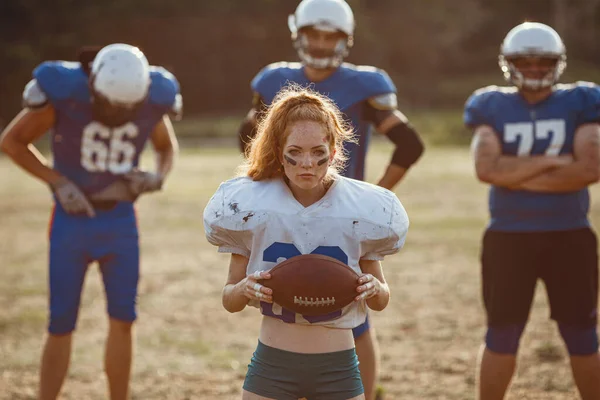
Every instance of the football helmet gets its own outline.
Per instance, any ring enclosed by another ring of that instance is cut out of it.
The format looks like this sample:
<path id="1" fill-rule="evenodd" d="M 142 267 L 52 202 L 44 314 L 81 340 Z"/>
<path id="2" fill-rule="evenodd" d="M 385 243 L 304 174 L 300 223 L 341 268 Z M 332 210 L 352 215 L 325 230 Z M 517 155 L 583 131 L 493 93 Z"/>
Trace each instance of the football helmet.
<path id="1" fill-rule="evenodd" d="M 110 126 L 117 126 L 125 123 L 132 119 L 140 106 L 147 97 L 151 81 L 149 64 L 145 56 L 139 48 L 125 44 L 111 44 L 101 49 L 95 57 L 91 67 L 90 76 L 90 86 L 92 94 L 93 109 L 96 119 Z"/>
<path id="2" fill-rule="evenodd" d="M 343 0 L 302 0 L 295 11 L 295 13 L 290 15 L 288 19 L 288 24 L 294 46 L 302 62 L 307 65 L 317 69 L 334 68 L 339 66 L 348 54 L 353 42 L 353 36 L 355 25 L 354 17 L 351 7 Z M 312 27 L 318 30 L 329 32 L 340 32 L 345 35 L 345 39 L 340 39 L 333 50 L 333 54 L 327 57 L 317 57 L 311 56 L 308 50 L 308 38 L 301 32 L 302 28 Z"/>
<path id="3" fill-rule="evenodd" d="M 505 79 L 519 88 L 524 88 L 532 90 L 538 90 L 552 86 L 557 82 L 566 66 L 566 49 L 560 36 L 554 29 L 547 25 L 541 23 L 529 22 L 525 22 L 513 28 L 506 36 L 500 48 L 499 65 L 504 74 Z M 525 57 L 538 57 L 542 58 L 555 59 L 556 63 L 545 76 L 539 79 L 527 78 L 514 64 L 512 60 Z"/>

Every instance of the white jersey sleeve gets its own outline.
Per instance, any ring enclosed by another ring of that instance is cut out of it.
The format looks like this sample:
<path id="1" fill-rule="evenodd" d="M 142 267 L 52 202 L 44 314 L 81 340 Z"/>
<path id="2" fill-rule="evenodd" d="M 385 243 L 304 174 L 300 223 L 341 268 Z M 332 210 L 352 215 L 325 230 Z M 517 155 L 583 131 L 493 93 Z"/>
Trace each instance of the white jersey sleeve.
<path id="1" fill-rule="evenodd" d="M 409 225 L 409 221 L 408 216 L 403 206 L 397 197 L 391 193 L 387 198 L 390 210 L 386 209 L 384 205 L 379 205 L 382 209 L 382 215 L 378 215 L 381 219 L 382 225 L 387 227 L 387 232 L 383 232 L 377 237 L 367 237 L 361 242 L 362 246 L 362 253 L 361 260 L 383 260 L 385 256 L 397 253 L 404 245 Z"/>
<path id="2" fill-rule="evenodd" d="M 360 245 L 358 257 L 359 260 L 382 260 L 385 256 L 397 253 L 404 245 L 409 225 L 408 215 L 400 201 L 393 192 L 375 185 L 364 182 L 341 177 L 331 210 L 329 211 L 330 219 L 334 218 L 344 221 L 340 233 L 344 233 Z"/>
<path id="3" fill-rule="evenodd" d="M 251 232 L 238 224 L 235 224 L 232 220 L 232 215 L 235 216 L 239 211 L 237 203 L 229 201 L 227 188 L 231 186 L 232 180 L 221 184 L 216 192 L 209 201 L 204 211 L 203 215 L 205 234 L 208 241 L 212 244 L 218 247 L 219 252 L 238 254 L 246 257 L 250 257 L 250 252 Z"/>

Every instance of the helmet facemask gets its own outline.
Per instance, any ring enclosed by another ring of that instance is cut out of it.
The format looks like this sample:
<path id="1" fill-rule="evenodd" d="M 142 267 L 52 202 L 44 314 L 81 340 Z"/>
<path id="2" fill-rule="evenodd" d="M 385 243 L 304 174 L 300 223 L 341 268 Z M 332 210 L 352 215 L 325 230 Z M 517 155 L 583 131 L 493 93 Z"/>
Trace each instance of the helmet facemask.
<path id="1" fill-rule="evenodd" d="M 353 35 L 355 26 L 354 15 L 349 5 L 343 0 L 302 0 L 294 13 L 288 16 L 288 24 L 291 34 L 293 45 L 303 63 L 308 66 L 317 69 L 329 69 L 339 67 L 348 53 L 353 44 Z M 311 48 L 310 44 L 314 39 L 320 42 L 327 42 L 328 49 Z"/>
<path id="2" fill-rule="evenodd" d="M 502 55 L 499 56 L 499 64 L 506 80 L 518 88 L 533 91 L 539 91 L 551 87 L 557 83 L 566 66 L 566 56 L 562 55 L 558 56 L 554 54 L 549 55 L 527 54 L 515 55 L 509 57 Z M 554 65 L 549 67 L 547 72 L 543 76 L 536 78 L 526 77 L 524 73 L 515 65 L 521 59 L 531 57 L 541 59 L 548 63 L 554 63 Z"/>
<path id="3" fill-rule="evenodd" d="M 532 91 L 540 91 L 552 87 L 559 79 L 566 66 L 566 49 L 559 34 L 550 26 L 535 22 L 524 22 L 509 31 L 500 47 L 499 64 L 506 80 L 520 89 Z M 533 74 L 536 70 L 544 74 Z"/>
<path id="4" fill-rule="evenodd" d="M 302 62 L 306 65 L 316 69 L 326 69 L 339 67 L 342 63 L 344 58 L 348 56 L 350 47 L 352 46 L 352 38 L 332 28 L 321 25 L 301 29 L 297 35 L 292 35 L 293 44 Z M 312 49 L 311 50 L 308 29 L 312 29 L 328 32 L 337 32 L 341 37 L 332 49 Z"/>

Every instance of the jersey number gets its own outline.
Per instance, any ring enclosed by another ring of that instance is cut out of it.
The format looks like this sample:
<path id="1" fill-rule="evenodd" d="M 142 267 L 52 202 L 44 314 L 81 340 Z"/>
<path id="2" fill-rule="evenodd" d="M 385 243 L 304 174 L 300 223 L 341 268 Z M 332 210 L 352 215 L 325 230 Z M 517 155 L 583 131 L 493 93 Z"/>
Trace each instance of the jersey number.
<path id="1" fill-rule="evenodd" d="M 276 242 L 263 251 L 263 261 L 272 262 L 277 262 L 280 258 L 287 259 L 302 254 L 293 243 L 288 243 Z M 260 302 L 263 315 L 265 315 L 276 318 L 288 323 L 295 323 L 295 312 L 282 307 L 281 314 L 275 314 L 273 310 L 273 303 Z M 318 254 L 328 256 L 336 259 L 346 264 L 348 263 L 348 257 L 340 247 L 336 246 L 320 246 L 311 252 L 311 254 Z M 326 321 L 338 318 L 342 315 L 342 309 L 328 314 L 316 316 L 307 316 L 303 315 L 304 319 L 311 323 Z"/>
<path id="2" fill-rule="evenodd" d="M 116 128 L 111 129 L 95 121 L 87 125 L 83 130 L 81 146 L 81 164 L 88 172 L 109 172 L 113 174 L 122 174 L 131 170 L 133 165 L 133 160 L 136 154 L 136 146 L 130 141 L 138 135 L 138 129 L 136 125 L 131 122 Z"/>
<path id="3" fill-rule="evenodd" d="M 505 124 L 504 135 L 504 139 L 506 143 L 511 143 L 519 141 L 517 156 L 526 156 L 530 154 L 536 139 L 547 139 L 551 134 L 551 142 L 545 152 L 546 155 L 558 155 L 565 141 L 566 135 L 566 127 L 564 119 L 551 119 L 547 120 L 539 120 L 534 122 L 512 123 Z"/>

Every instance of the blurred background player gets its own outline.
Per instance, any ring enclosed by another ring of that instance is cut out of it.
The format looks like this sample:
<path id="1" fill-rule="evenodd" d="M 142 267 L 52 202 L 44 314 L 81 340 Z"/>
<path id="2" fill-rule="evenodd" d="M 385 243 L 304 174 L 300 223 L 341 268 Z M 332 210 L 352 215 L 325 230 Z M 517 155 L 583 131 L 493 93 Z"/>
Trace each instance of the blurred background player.
<path id="1" fill-rule="evenodd" d="M 23 109 L 6 128 L 0 139 L 0 147 L 15 163 L 48 185 L 52 191 L 55 202 L 50 231 L 49 275 L 50 301 L 49 333 L 44 347 L 41 365 L 39 399 L 54 399 L 59 395 L 69 364 L 73 331 L 76 325 L 82 287 L 88 265 L 95 260 L 99 263 L 106 293 L 109 330 L 106 344 L 105 365 L 111 399 L 127 399 L 132 357 L 132 325 L 136 317 L 135 305 L 139 272 L 139 249 L 137 224 L 133 203 L 141 194 L 159 190 L 171 168 L 178 147 L 169 116 L 179 116 L 181 109 L 179 86 L 174 76 L 162 68 L 149 66 L 146 57 L 138 48 L 124 44 L 112 44 L 98 51 L 87 49 L 80 53 L 80 62 L 48 61 L 38 66 L 23 93 Z M 156 172 L 147 172 L 137 168 L 141 151 L 148 140 L 152 143 L 156 156 Z M 50 140 L 55 163 L 51 166 L 31 143 L 51 130 Z"/>
<path id="2" fill-rule="evenodd" d="M 249 400 L 273 399 L 280 400 L 296 400 L 300 398 L 327 400 L 365 399 L 351 330 L 365 321 L 367 307 L 381 311 L 389 303 L 389 288 L 384 278 L 380 260 L 399 251 L 404 243 L 408 227 L 408 217 L 398 198 L 390 191 L 373 185 L 339 176 L 336 172 L 346 158 L 342 150 L 343 142 L 352 138 L 352 131 L 344 124 L 340 113 L 329 99 L 308 89 L 283 89 L 274 100 L 265 117 L 249 153 L 245 176 L 227 181 L 221 185 L 203 212 L 207 239 L 222 252 L 231 253 L 228 278 L 223 293 L 223 305 L 229 312 L 239 312 L 249 304 L 260 308 L 263 315 L 258 345 L 248 369 L 242 399 Z M 331 256 L 350 266 L 360 277 L 357 281 L 357 295 L 354 302 L 333 313 L 314 317 L 301 315 L 273 303 L 273 290 L 257 282 L 270 277 L 269 270 L 282 260 L 307 253 Z"/>
<path id="3" fill-rule="evenodd" d="M 568 351 L 575 383 L 583 399 L 600 399 L 600 360 L 598 352 L 597 317 L 598 272 L 597 241 L 588 219 L 589 203 L 588 185 L 597 182 L 600 176 L 600 89 L 594 84 L 582 82 L 565 85 L 556 84 L 566 65 L 566 49 L 556 30 L 544 24 L 527 22 L 517 26 L 508 33 L 501 47 L 500 66 L 511 87 L 489 87 L 476 91 L 466 103 L 464 122 L 474 130 L 473 148 L 476 173 L 480 181 L 491 184 L 489 201 L 491 221 L 484 236 L 481 256 L 483 291 L 488 327 L 479 370 L 479 395 L 481 399 L 503 399 L 514 373 L 519 340 L 525 328 L 538 278 L 545 283 L 551 310 L 551 318 L 555 320 Z"/>
<path id="4" fill-rule="evenodd" d="M 352 125 L 358 140 L 346 143 L 345 147 L 350 159 L 341 175 L 363 181 L 365 170 L 365 161 L 373 125 L 378 132 L 386 135 L 396 145 L 391 161 L 377 185 L 391 190 L 405 175 L 407 171 L 420 157 L 424 149 L 421 139 L 407 119 L 397 108 L 396 88 L 385 71 L 369 66 L 356 66 L 343 62 L 353 44 L 355 21 L 351 7 L 343 0 L 303 0 L 298 6 L 294 14 L 289 16 L 289 25 L 293 42 L 302 63 L 281 62 L 268 65 L 256 75 L 251 84 L 254 93 L 253 106 L 240 128 L 239 134 L 241 150 L 245 152 L 255 132 L 257 121 L 266 106 L 270 104 L 278 91 L 289 82 L 307 86 L 331 98 L 341 110 Z M 366 322 L 354 331 L 361 372 L 368 400 L 373 400 L 379 364 L 379 353 L 375 335 L 367 318 Z"/>

